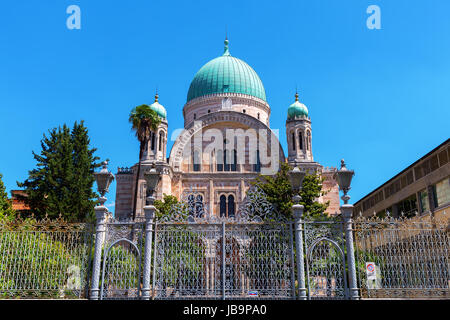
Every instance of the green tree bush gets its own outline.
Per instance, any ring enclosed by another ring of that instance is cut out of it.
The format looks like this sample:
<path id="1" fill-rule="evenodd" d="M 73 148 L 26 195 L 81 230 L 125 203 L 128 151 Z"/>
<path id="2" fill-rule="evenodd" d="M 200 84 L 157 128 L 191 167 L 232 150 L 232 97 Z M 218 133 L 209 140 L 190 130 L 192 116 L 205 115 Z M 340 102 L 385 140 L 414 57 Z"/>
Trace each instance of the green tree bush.
<path id="1" fill-rule="evenodd" d="M 266 195 L 268 201 L 273 204 L 278 212 L 288 218 L 292 219 L 292 204 L 293 191 L 289 180 L 288 173 L 291 169 L 287 163 L 282 163 L 279 171 L 274 176 L 264 175 L 259 175 L 254 185 L 260 188 Z M 300 194 L 302 199 L 300 203 L 304 206 L 304 212 L 305 216 L 315 218 L 325 217 L 326 215 L 325 211 L 329 205 L 329 202 L 325 203 L 320 203 L 316 200 L 321 196 L 326 194 L 326 191 L 322 190 L 323 179 L 320 175 L 314 174 L 309 174 L 305 176 Z"/>
<path id="2" fill-rule="evenodd" d="M 95 162 L 100 159 L 94 155 L 96 148 L 89 148 L 90 141 L 87 130 L 82 120 L 79 124 L 76 121 L 71 131 L 66 125 L 49 130 L 48 136 L 44 134 L 41 144 L 42 149 L 39 155 L 33 151 L 33 156 L 37 163 L 37 168 L 30 171 L 27 179 L 23 182 L 17 182 L 18 186 L 24 189 L 27 195 L 23 199 L 30 207 L 34 215 L 39 218 L 45 217 L 54 218 L 61 216 L 68 222 L 94 221 L 94 208 L 96 195 L 92 189 L 94 180 L 93 171 L 101 165 Z"/>
<path id="3" fill-rule="evenodd" d="M 2 180 L 2 175 L 0 172 L 0 219 L 11 218 L 15 217 L 15 212 L 12 208 L 12 206 L 11 202 L 8 198 L 6 191 L 6 188 Z"/>

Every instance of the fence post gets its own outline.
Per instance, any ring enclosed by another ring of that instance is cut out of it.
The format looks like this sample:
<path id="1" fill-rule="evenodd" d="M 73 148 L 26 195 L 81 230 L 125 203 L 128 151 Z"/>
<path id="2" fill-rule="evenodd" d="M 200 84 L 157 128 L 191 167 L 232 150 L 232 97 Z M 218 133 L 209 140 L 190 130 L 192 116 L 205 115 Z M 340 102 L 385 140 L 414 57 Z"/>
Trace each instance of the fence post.
<path id="1" fill-rule="evenodd" d="M 293 208 L 294 223 L 296 248 L 297 267 L 297 271 L 298 287 L 299 291 L 297 299 L 301 300 L 305 300 L 307 299 L 305 283 L 304 255 L 303 248 L 303 221 L 302 221 L 304 206 L 300 204 L 300 197 L 297 195 L 292 198 L 294 203 Z"/>
<path id="2" fill-rule="evenodd" d="M 358 292 L 356 273 L 355 259 L 353 238 L 352 227 L 352 223 L 353 205 L 349 204 L 344 204 L 340 207 L 344 222 L 345 235 L 347 254 L 347 260 L 349 276 L 349 283 L 350 299 L 355 300 L 359 299 Z"/>
<path id="3" fill-rule="evenodd" d="M 90 295 L 91 300 L 99 300 L 99 285 L 101 262 L 102 250 L 104 239 L 106 219 L 107 208 L 102 204 L 94 208 L 96 216 L 96 229 L 95 248 L 93 260 L 93 269 L 91 286 Z"/>
<path id="4" fill-rule="evenodd" d="M 143 210 L 145 214 L 145 241 L 144 254 L 143 277 L 142 300 L 150 300 L 150 282 L 151 264 L 152 244 L 153 222 L 154 217 L 156 208 L 153 204 L 155 199 L 154 197 L 147 197 L 148 205 L 144 206 Z"/>

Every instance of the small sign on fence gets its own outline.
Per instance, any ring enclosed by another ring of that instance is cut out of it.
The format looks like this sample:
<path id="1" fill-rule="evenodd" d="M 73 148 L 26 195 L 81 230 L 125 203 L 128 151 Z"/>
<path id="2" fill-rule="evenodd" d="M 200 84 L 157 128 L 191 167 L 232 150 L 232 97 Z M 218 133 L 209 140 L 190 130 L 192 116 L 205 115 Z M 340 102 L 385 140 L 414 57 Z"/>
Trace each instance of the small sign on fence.
<path id="1" fill-rule="evenodd" d="M 248 296 L 258 297 L 258 291 L 248 291 Z"/>
<path id="2" fill-rule="evenodd" d="M 366 262 L 366 270 L 367 280 L 375 280 L 377 279 L 376 274 L 376 266 L 374 262 Z"/>

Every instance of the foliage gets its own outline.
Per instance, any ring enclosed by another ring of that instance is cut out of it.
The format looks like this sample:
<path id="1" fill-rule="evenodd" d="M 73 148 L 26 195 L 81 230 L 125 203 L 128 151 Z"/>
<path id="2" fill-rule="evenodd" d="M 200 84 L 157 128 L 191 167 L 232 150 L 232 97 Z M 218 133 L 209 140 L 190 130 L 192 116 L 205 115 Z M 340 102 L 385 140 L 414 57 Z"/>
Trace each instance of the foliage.
<path id="1" fill-rule="evenodd" d="M 292 198 L 294 194 L 289 180 L 288 173 L 291 169 L 287 163 L 282 163 L 279 171 L 274 176 L 262 175 L 259 176 L 254 184 L 264 191 L 267 197 L 267 200 L 272 203 L 279 213 L 289 218 L 292 218 Z M 326 216 L 325 210 L 328 208 L 329 202 L 323 204 L 318 202 L 317 199 L 326 193 L 322 189 L 323 178 L 315 174 L 305 176 L 302 189 L 300 194 L 302 198 L 301 203 L 304 207 L 304 214 L 311 217 L 318 218 Z"/>
<path id="2" fill-rule="evenodd" d="M 134 130 L 137 138 L 140 144 L 139 151 L 139 159 L 137 172 L 135 180 L 135 190 L 133 206 L 133 220 L 136 215 L 136 209 L 138 186 L 138 181 L 140 173 L 141 167 L 141 160 L 146 146 L 150 138 L 152 131 L 156 131 L 161 121 L 161 120 L 156 112 L 150 108 L 150 106 L 143 104 L 132 109 L 129 116 L 129 121 L 132 125 L 132 130 Z"/>
<path id="3" fill-rule="evenodd" d="M 86 234 L 86 230 L 70 231 L 50 231 L 40 229 L 35 219 L 26 219 L 17 224 L 15 229 L 5 228 L 4 220 L 0 221 L 0 250 L 2 261 L 0 265 L 0 297 L 10 298 L 31 297 L 45 298 L 78 297 L 81 290 L 85 289 L 89 249 L 88 242 L 81 239 Z"/>
<path id="4" fill-rule="evenodd" d="M 164 227 L 164 232 L 161 232 L 158 238 L 159 243 L 164 246 L 164 250 L 158 250 L 158 256 L 160 272 L 158 271 L 160 279 L 163 283 L 161 288 L 172 287 L 184 288 L 186 290 L 195 289 L 196 285 L 192 286 L 191 282 L 201 278 L 204 271 L 202 267 L 205 263 L 205 259 L 203 249 L 205 245 L 202 241 L 201 234 L 191 228 L 182 225 L 176 226 L 170 226 L 168 225 Z M 184 241 L 175 241 L 181 239 L 174 239 L 174 234 L 178 234 Z"/>
<path id="5" fill-rule="evenodd" d="M 292 266 L 288 263 L 293 263 L 287 253 L 290 251 L 287 249 L 290 244 L 289 239 L 288 225 L 277 226 L 276 224 L 267 226 L 259 225 L 249 232 L 248 235 L 251 239 L 250 245 L 245 252 L 246 262 L 244 268 L 253 288 L 260 288 L 259 293 L 263 295 L 268 294 L 277 286 L 276 282 L 280 280 L 290 280 L 291 275 L 290 272 Z M 266 278 L 267 273 L 272 276 Z M 255 270 L 255 266 L 259 267 Z"/>
<path id="6" fill-rule="evenodd" d="M 10 201 L 7 196 L 6 189 L 2 180 L 2 174 L 0 174 L 0 219 L 3 219 L 7 217 L 12 218 L 15 216 L 15 212 L 12 208 L 11 202 Z"/>
<path id="7" fill-rule="evenodd" d="M 167 216 L 171 213 L 171 211 L 175 209 L 181 204 L 175 196 L 163 194 L 163 200 L 155 200 L 154 205 L 156 208 L 156 216 L 157 220 L 161 219 L 162 217 Z M 185 211 L 187 212 L 187 205 Z"/>
<path id="8" fill-rule="evenodd" d="M 143 266 L 140 262 L 138 254 L 129 243 L 123 242 L 119 242 L 109 249 L 106 263 L 105 278 L 101 280 L 100 284 L 103 288 L 105 290 L 104 295 L 109 298 L 117 297 L 117 295 L 124 294 L 126 295 L 138 290 L 140 282 L 139 273 Z M 102 266 L 104 262 L 106 251 L 106 247 L 102 252 Z"/>
<path id="9" fill-rule="evenodd" d="M 87 130 L 82 120 L 80 124 L 76 122 L 71 130 L 66 126 L 50 129 L 47 137 L 44 133 L 41 143 L 41 150 L 40 154 L 33 152 L 33 156 L 37 163 L 37 167 L 29 172 L 29 177 L 23 182 L 17 182 L 18 186 L 24 188 L 27 195 L 23 199 L 30 207 L 34 215 L 41 218 L 47 215 L 50 219 L 62 215 L 66 221 L 92 221 L 94 217 L 95 194 L 92 190 L 94 180 L 93 171 L 101 165 L 95 162 L 100 158 L 94 156 L 95 148 L 89 148 L 90 141 Z"/>

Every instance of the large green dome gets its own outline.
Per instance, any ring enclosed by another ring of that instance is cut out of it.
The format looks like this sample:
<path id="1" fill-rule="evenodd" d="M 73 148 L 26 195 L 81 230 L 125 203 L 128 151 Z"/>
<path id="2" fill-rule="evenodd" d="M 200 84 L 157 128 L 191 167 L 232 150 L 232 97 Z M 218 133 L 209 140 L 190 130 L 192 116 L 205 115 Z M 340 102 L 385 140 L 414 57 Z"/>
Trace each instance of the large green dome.
<path id="1" fill-rule="evenodd" d="M 250 95 L 266 101 L 266 94 L 262 82 L 257 74 L 248 64 L 241 60 L 230 55 L 228 49 L 228 40 L 225 40 L 225 51 L 223 55 L 212 60 L 205 64 L 197 73 L 191 83 L 187 97 L 187 102 L 198 97 L 218 93 L 238 93 Z"/>

